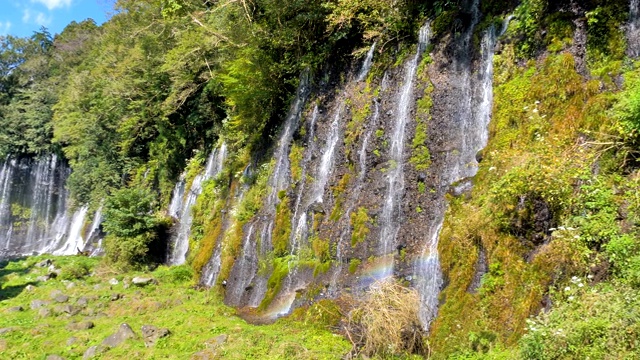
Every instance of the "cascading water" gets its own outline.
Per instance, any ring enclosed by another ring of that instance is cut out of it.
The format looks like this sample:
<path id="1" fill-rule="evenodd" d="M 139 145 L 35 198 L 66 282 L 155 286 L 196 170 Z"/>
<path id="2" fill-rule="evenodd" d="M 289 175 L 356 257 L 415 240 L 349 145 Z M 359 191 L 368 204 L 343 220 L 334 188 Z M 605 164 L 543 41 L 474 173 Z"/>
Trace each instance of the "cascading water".
<path id="1" fill-rule="evenodd" d="M 69 255 L 83 249 L 84 245 L 82 230 L 88 207 L 82 205 L 72 216 L 68 207 L 68 193 L 64 186 L 70 171 L 54 154 L 35 159 L 24 158 L 18 159 L 6 158 L 0 171 L 0 249 L 1 255 L 26 255 L 46 253 Z"/>
<path id="2" fill-rule="evenodd" d="M 223 143 L 219 148 L 214 150 L 210 155 L 205 166 L 205 170 L 195 177 L 187 193 L 186 193 L 185 174 L 182 175 L 173 192 L 169 210 L 169 214 L 178 220 L 175 232 L 170 241 L 172 245 L 168 262 L 172 265 L 180 265 L 185 263 L 187 254 L 189 249 L 189 240 L 193 218 L 192 217 L 191 210 L 202 190 L 203 182 L 216 176 L 222 169 L 226 155 L 226 144 Z"/>
<path id="3" fill-rule="evenodd" d="M 497 38 L 506 31 L 510 17 L 505 20 L 502 28 L 498 33 L 492 25 L 484 34 L 481 46 L 481 57 L 476 81 L 472 80 L 471 76 L 472 68 L 469 55 L 463 56 L 463 61 L 469 61 L 461 66 L 462 76 L 466 81 L 461 84 L 465 88 L 461 93 L 464 98 L 468 97 L 469 101 L 460 113 L 462 126 L 458 135 L 459 146 L 458 151 L 449 151 L 440 169 L 443 169 L 441 178 L 443 182 L 441 186 L 445 188 L 459 181 L 475 176 L 479 168 L 475 154 L 486 146 L 488 139 L 488 127 L 491 117 L 491 112 L 493 104 L 493 59 Z M 437 313 L 439 291 L 442 285 L 442 276 L 440 266 L 438 250 L 438 240 L 440 231 L 443 225 L 445 204 L 434 204 L 433 209 L 434 215 L 432 219 L 423 249 L 415 264 L 414 272 L 415 286 L 419 292 L 421 303 L 420 316 L 422 323 L 427 329 Z M 469 40 L 479 19 L 478 8 L 478 0 L 474 4 L 474 21 L 462 40 L 462 50 L 469 54 L 473 51 Z M 440 202 L 445 202 L 443 196 Z"/>
<path id="4" fill-rule="evenodd" d="M 374 42 L 367 53 L 366 57 L 363 64 L 359 74 L 356 81 L 360 82 L 365 80 L 368 74 L 373 63 L 373 58 L 374 52 L 376 45 L 376 43 Z"/>
<path id="5" fill-rule="evenodd" d="M 380 223 L 381 228 L 378 254 L 385 256 L 391 254 L 394 250 L 396 237 L 399 229 L 401 212 L 400 205 L 404 191 L 404 163 L 405 131 L 406 125 L 410 119 L 410 114 L 413 103 L 413 90 L 416 73 L 421 57 L 427 46 L 431 36 L 430 23 L 426 23 L 420 30 L 418 46 L 414 58 L 406 64 L 404 72 L 404 83 L 401 89 L 397 107 L 398 114 L 391 139 L 389 167 L 387 178 L 387 186 Z M 381 274 L 382 278 L 390 276 L 394 267 L 390 263 Z"/>
<path id="6" fill-rule="evenodd" d="M 259 243 L 258 256 L 251 256 L 254 249 L 253 245 L 242 249 L 242 257 L 249 260 L 235 262 L 230 274 L 224 301 L 229 305 L 257 307 L 266 293 L 267 278 L 253 271 L 250 277 L 251 288 L 244 285 L 248 282 L 245 275 L 251 272 L 247 267 L 257 269 L 258 258 L 262 257 L 272 250 L 272 236 L 277 206 L 280 200 L 278 195 L 289 187 L 289 171 L 290 167 L 289 158 L 289 152 L 295 131 L 298 127 L 309 93 L 309 75 L 306 70 L 301 76 L 296 95 L 286 119 L 273 156 L 275 160 L 274 167 L 268 181 L 270 191 L 267 196 L 260 212 L 249 224 L 245 225 L 243 244 L 254 244 Z"/>
<path id="7" fill-rule="evenodd" d="M 640 0 L 631 0 L 630 2 L 629 21 L 627 27 L 627 37 L 628 43 L 627 54 L 631 57 L 637 58 L 636 57 L 640 56 Z"/>

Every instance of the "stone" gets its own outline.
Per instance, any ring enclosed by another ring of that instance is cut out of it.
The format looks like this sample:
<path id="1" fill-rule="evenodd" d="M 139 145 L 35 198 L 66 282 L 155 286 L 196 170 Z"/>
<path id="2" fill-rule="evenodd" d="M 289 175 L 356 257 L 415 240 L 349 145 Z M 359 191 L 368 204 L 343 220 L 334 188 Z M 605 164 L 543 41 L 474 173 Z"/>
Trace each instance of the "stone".
<path id="1" fill-rule="evenodd" d="M 51 279 L 52 278 L 48 275 L 43 275 L 45 276 L 38 276 L 36 279 L 36 281 L 41 282 L 45 282 Z"/>
<path id="2" fill-rule="evenodd" d="M 229 335 L 223 334 L 220 335 L 214 338 L 210 339 L 205 342 L 205 346 L 210 349 L 214 349 L 222 345 L 227 341 Z"/>
<path id="3" fill-rule="evenodd" d="M 111 348 L 115 347 L 119 345 L 128 339 L 135 339 L 136 335 L 128 324 L 121 324 L 117 332 L 106 338 L 101 344 L 106 347 Z"/>
<path id="4" fill-rule="evenodd" d="M 38 312 L 38 314 L 41 318 L 45 318 L 51 316 L 52 314 L 51 310 L 47 308 L 40 308 Z"/>
<path id="5" fill-rule="evenodd" d="M 94 323 L 90 321 L 83 321 L 79 322 L 73 322 L 67 325 L 67 329 L 69 330 L 76 331 L 88 330 L 94 328 Z"/>
<path id="6" fill-rule="evenodd" d="M 119 281 L 117 279 L 113 278 L 109 280 L 109 284 L 114 286 L 119 284 Z"/>
<path id="7" fill-rule="evenodd" d="M 192 355 L 191 360 L 211 360 L 218 359 L 217 353 L 212 350 L 208 349 L 196 353 Z"/>
<path id="8" fill-rule="evenodd" d="M 69 296 L 63 294 L 59 294 L 53 298 L 54 301 L 60 303 L 64 303 L 68 301 L 69 300 Z"/>
<path id="9" fill-rule="evenodd" d="M 66 285 L 66 289 L 73 289 L 75 287 L 75 283 L 74 282 L 70 282 Z"/>
<path id="10" fill-rule="evenodd" d="M 165 328 L 158 328 L 152 325 L 143 325 L 141 330 L 143 339 L 147 347 L 151 347 L 160 339 L 170 335 L 170 331 Z"/>
<path id="11" fill-rule="evenodd" d="M 93 290 L 99 290 L 103 287 L 99 284 L 95 284 L 93 288 Z"/>
<path id="12" fill-rule="evenodd" d="M 30 308 L 33 310 L 39 309 L 48 305 L 49 303 L 48 301 L 38 300 L 33 300 L 30 304 Z"/>
<path id="13" fill-rule="evenodd" d="M 89 300 L 87 297 L 81 297 L 77 299 L 75 304 L 80 307 L 85 308 L 88 306 Z"/>
<path id="14" fill-rule="evenodd" d="M 64 360 L 66 359 L 58 355 L 50 355 L 46 357 L 46 360 Z"/>
<path id="15" fill-rule="evenodd" d="M 30 284 L 26 286 L 25 289 L 27 291 L 31 292 L 35 290 L 36 288 L 36 287 Z"/>
<path id="16" fill-rule="evenodd" d="M 34 266 L 37 267 L 43 268 L 52 265 L 52 261 L 50 259 L 46 259 L 40 262 L 35 264 Z"/>
<path id="17" fill-rule="evenodd" d="M 97 346 L 93 346 L 87 349 L 84 354 L 83 356 L 83 360 L 86 360 L 91 359 L 104 352 L 107 349 L 103 346 L 99 345 Z"/>
<path id="18" fill-rule="evenodd" d="M 132 284 L 138 286 L 142 287 L 151 284 L 156 284 L 157 282 L 155 279 L 151 278 L 138 277 L 134 277 L 132 280 Z"/>
<path id="19" fill-rule="evenodd" d="M 5 311 L 11 313 L 17 312 L 21 312 L 24 311 L 24 308 L 21 306 L 16 306 L 9 308 Z"/>
<path id="20" fill-rule="evenodd" d="M 7 341 L 4 339 L 0 339 L 0 352 L 6 351 L 8 347 Z"/>
<path id="21" fill-rule="evenodd" d="M 124 297 L 120 294 L 117 293 L 113 294 L 112 294 L 110 298 L 111 301 L 116 301 L 123 298 Z"/>
<path id="22" fill-rule="evenodd" d="M 9 327 L 5 328 L 0 328 L 0 335 L 7 334 L 7 333 L 15 331 L 17 329 L 14 327 Z"/>
<path id="23" fill-rule="evenodd" d="M 56 313 L 61 314 L 65 313 L 71 316 L 77 315 L 82 309 L 79 307 L 71 305 L 62 305 L 55 308 Z"/>
<path id="24" fill-rule="evenodd" d="M 80 340 L 76 337 L 70 337 L 66 342 L 67 346 L 71 346 L 79 342 Z"/>

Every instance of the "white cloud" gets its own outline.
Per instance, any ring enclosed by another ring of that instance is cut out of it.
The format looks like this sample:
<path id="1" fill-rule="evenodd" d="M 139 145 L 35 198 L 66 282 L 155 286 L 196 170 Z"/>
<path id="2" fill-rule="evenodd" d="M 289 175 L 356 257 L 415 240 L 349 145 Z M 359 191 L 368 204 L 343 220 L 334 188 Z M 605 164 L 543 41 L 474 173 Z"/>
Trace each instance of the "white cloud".
<path id="1" fill-rule="evenodd" d="M 0 22 L 0 35 L 4 35 L 8 33 L 12 25 L 13 24 L 9 21 L 5 21 L 7 22 Z"/>
<path id="2" fill-rule="evenodd" d="M 32 15 L 31 14 L 31 10 L 29 9 L 25 9 L 23 13 L 22 21 L 25 23 L 28 23 L 30 20 Z"/>
<path id="3" fill-rule="evenodd" d="M 40 3 L 44 5 L 50 10 L 61 7 L 68 7 L 72 4 L 72 0 L 32 0 L 30 1 Z"/>
<path id="4" fill-rule="evenodd" d="M 46 15 L 40 12 L 41 13 L 38 13 L 35 19 L 36 24 L 47 27 L 52 21 L 52 17 L 50 16 L 47 17 Z"/>

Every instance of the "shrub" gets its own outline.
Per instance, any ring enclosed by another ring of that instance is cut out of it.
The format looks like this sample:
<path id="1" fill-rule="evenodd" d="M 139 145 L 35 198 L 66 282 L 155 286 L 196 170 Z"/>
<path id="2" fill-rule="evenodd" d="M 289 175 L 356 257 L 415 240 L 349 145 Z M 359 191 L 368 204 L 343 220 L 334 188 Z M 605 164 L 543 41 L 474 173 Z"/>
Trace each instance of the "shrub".
<path id="1" fill-rule="evenodd" d="M 81 259 L 75 259 L 70 263 L 61 267 L 60 278 L 64 280 L 72 280 L 81 279 L 90 274 L 90 268 L 89 264 Z"/>
<path id="2" fill-rule="evenodd" d="M 419 320 L 419 297 L 417 291 L 403 286 L 393 280 L 386 280 L 375 283 L 371 288 L 367 298 L 349 313 L 346 331 L 353 344 L 352 353 L 368 356 L 379 356 L 384 357 L 389 356 L 413 354 L 427 355 L 427 346 L 425 340 L 426 333 Z"/>

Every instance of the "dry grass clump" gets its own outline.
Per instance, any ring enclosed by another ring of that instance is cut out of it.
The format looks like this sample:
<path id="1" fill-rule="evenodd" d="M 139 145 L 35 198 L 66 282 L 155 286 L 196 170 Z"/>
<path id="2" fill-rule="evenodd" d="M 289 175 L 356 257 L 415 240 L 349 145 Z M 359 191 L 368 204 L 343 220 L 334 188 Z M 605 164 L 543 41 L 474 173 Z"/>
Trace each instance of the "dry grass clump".
<path id="1" fill-rule="evenodd" d="M 361 354 L 369 356 L 389 356 L 405 354 L 413 354 L 428 355 L 428 346 L 426 342 L 426 333 L 419 320 L 419 296 L 416 290 L 405 287 L 394 280 L 383 280 L 372 285 L 367 298 L 356 306 L 349 314 L 346 329 L 346 335 L 353 344 L 353 348 L 349 357 L 354 358 Z"/>

